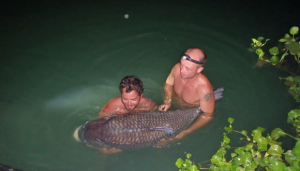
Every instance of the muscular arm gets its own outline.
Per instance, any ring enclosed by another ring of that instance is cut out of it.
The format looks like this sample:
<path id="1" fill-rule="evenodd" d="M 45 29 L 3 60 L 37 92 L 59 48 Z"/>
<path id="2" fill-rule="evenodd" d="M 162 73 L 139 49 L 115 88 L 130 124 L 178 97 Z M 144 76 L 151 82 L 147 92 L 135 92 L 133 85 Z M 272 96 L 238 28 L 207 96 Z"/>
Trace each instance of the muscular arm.
<path id="1" fill-rule="evenodd" d="M 172 100 L 173 87 L 174 83 L 174 73 L 173 75 L 174 66 L 166 81 L 164 85 L 165 98 L 164 99 L 164 104 L 160 105 L 159 107 L 159 111 L 166 111 L 170 108 Z"/>
<path id="2" fill-rule="evenodd" d="M 188 128 L 179 134 L 174 138 L 179 139 L 180 139 L 191 132 L 203 126 L 209 122 L 213 117 L 215 105 L 215 101 L 212 87 L 211 86 L 209 83 L 210 86 L 206 87 L 199 92 L 198 94 L 200 97 L 200 108 L 204 113 Z"/>

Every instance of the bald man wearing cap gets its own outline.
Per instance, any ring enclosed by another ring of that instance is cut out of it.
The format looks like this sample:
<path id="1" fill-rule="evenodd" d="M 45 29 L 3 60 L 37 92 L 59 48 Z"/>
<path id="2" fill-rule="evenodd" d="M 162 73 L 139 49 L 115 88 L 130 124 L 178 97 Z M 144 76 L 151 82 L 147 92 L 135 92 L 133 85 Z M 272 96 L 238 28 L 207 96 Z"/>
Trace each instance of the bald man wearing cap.
<path id="1" fill-rule="evenodd" d="M 197 48 L 189 48 L 183 55 L 179 63 L 175 64 L 166 80 L 164 86 L 165 96 L 164 100 L 164 104 L 160 105 L 159 108 L 160 111 L 166 111 L 170 108 L 172 100 L 172 94 L 174 93 L 176 99 L 181 106 L 195 107 L 199 107 L 205 113 L 200 117 L 188 128 L 176 136 L 175 139 L 179 139 L 183 137 L 187 134 L 201 127 L 207 123 L 212 119 L 214 111 L 215 105 L 215 100 L 214 95 L 213 88 L 210 82 L 207 77 L 200 72 L 204 70 L 204 64 L 206 61 L 206 57 L 204 53 L 201 49 Z"/>

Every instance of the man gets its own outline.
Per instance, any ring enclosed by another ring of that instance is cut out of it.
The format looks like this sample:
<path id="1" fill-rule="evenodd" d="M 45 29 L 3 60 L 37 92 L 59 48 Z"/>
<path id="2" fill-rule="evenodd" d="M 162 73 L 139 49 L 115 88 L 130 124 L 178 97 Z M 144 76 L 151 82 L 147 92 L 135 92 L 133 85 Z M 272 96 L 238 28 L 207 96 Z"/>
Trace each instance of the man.
<path id="1" fill-rule="evenodd" d="M 103 108 L 98 115 L 98 118 L 101 118 L 113 115 L 123 115 L 128 113 L 143 112 L 149 112 L 154 111 L 157 107 L 156 103 L 144 96 L 142 94 L 144 90 L 142 81 L 138 78 L 134 76 L 125 76 L 120 83 L 119 88 L 121 95 L 110 100 Z"/>
<path id="2" fill-rule="evenodd" d="M 110 100 L 102 109 L 98 115 L 98 119 L 100 118 L 107 117 L 113 115 L 118 115 L 120 116 L 125 115 L 129 113 L 142 112 L 150 112 L 156 110 L 157 106 L 155 102 L 144 96 L 142 94 L 144 90 L 142 81 L 138 78 L 134 76 L 125 76 L 121 81 L 119 87 L 120 93 L 121 91 L 121 96 L 116 97 Z M 122 150 L 115 148 L 106 149 L 108 148 L 103 148 L 102 147 L 101 152 L 108 154 L 115 153 L 123 151 Z"/>
<path id="3" fill-rule="evenodd" d="M 165 111 L 169 109 L 171 105 L 173 91 L 179 100 L 179 104 L 182 106 L 200 106 L 200 109 L 205 113 L 194 122 L 191 126 L 176 136 L 175 139 L 179 139 L 183 137 L 187 134 L 201 127 L 207 123 L 212 119 L 215 106 L 215 100 L 214 95 L 213 88 L 210 82 L 207 77 L 200 72 L 204 70 L 204 64 L 206 61 L 206 57 L 204 53 L 201 49 L 197 48 L 191 48 L 186 51 L 182 57 L 179 63 L 175 64 L 170 73 L 164 85 L 165 96 L 164 103 L 158 107 L 160 111 Z"/>

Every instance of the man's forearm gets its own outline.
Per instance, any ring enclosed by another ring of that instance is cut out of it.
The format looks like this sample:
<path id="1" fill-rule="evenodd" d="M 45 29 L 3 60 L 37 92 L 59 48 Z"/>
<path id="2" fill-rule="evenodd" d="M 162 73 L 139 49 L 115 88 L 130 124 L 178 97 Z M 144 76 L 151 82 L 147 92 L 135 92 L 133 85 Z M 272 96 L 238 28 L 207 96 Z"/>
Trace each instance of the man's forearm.
<path id="1" fill-rule="evenodd" d="M 180 139 L 184 137 L 186 135 L 194 131 L 208 123 L 213 117 L 213 113 L 203 113 L 192 125 L 185 130 L 183 131 L 174 138 L 176 139 Z"/>
<path id="2" fill-rule="evenodd" d="M 188 132 L 191 132 L 205 125 L 206 124 L 210 121 L 211 121 L 213 117 L 213 113 L 203 113 L 188 129 L 187 128 Z"/>
<path id="3" fill-rule="evenodd" d="M 164 100 L 164 104 L 171 104 L 172 100 L 173 86 L 168 85 L 170 84 L 165 83 L 164 86 L 165 97 Z"/>

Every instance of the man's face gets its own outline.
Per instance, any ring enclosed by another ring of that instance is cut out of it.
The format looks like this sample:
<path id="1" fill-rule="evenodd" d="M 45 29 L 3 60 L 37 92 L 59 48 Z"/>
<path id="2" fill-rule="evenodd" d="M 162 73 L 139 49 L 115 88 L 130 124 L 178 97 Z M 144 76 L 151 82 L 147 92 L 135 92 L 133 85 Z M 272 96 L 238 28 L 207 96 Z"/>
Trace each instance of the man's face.
<path id="1" fill-rule="evenodd" d="M 198 69 L 197 64 L 194 63 L 190 61 L 183 59 L 181 59 L 180 64 L 180 74 L 183 79 L 187 79 L 192 78 L 198 73 Z"/>
<path id="2" fill-rule="evenodd" d="M 121 99 L 123 104 L 127 110 L 128 111 L 133 111 L 139 103 L 141 98 L 141 97 L 136 90 L 132 90 L 132 91 L 128 93 L 126 92 L 126 88 L 123 88 L 122 90 Z"/>

